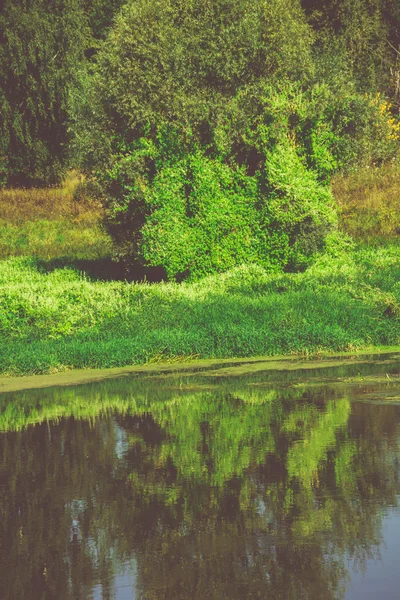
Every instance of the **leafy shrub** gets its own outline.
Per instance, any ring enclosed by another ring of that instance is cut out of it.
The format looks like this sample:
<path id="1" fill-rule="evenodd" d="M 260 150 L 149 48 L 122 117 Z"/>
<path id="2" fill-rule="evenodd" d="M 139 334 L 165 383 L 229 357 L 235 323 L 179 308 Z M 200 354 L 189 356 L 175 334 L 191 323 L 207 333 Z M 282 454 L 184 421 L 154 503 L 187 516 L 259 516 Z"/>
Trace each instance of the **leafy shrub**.
<path id="1" fill-rule="evenodd" d="M 277 136 L 264 145 L 261 125 L 269 118 L 258 97 L 274 89 L 272 82 L 283 76 L 304 82 L 312 76 L 311 35 L 299 3 L 285 0 L 255 1 L 186 2 L 163 0 L 151 4 L 137 0 L 128 3 L 122 11 L 99 57 L 94 93 L 89 90 L 87 97 L 93 102 L 91 123 L 78 134 L 87 146 L 88 166 L 101 186 L 107 201 L 109 231 L 117 244 L 119 255 L 129 261 L 138 260 L 147 266 L 161 267 L 169 278 L 197 278 L 206 274 L 225 270 L 243 262 L 256 262 L 273 270 L 285 267 L 304 266 L 322 246 L 325 233 L 334 220 L 328 191 L 307 168 L 296 145 L 292 148 L 288 115 L 279 116 L 270 133 Z M 289 156 L 297 168 L 286 187 L 277 181 L 276 167 L 282 161 L 282 169 Z M 315 245 L 297 244 L 297 232 L 305 231 L 304 223 L 318 231 Z M 298 185 L 299 189 L 293 193 L 287 191 Z M 286 155 L 278 149 L 286 147 Z"/>
<path id="2" fill-rule="evenodd" d="M 101 188 L 107 210 L 107 225 L 122 260 L 157 268 L 170 279 L 196 278 L 249 261 L 269 269 L 304 270 L 324 248 L 326 235 L 336 226 L 335 208 L 329 188 L 332 174 L 363 164 L 383 163 L 397 152 L 399 126 L 383 96 L 361 94 L 352 82 L 325 80 L 322 72 L 316 71 L 312 53 L 313 36 L 298 2 L 288 0 L 211 2 L 160 0 L 150 4 L 141 0 L 130 0 L 121 12 L 99 56 L 97 70 L 91 82 L 84 78 L 86 104 L 77 105 L 78 138 L 83 145 L 80 155 L 85 157 L 87 170 Z"/>
<path id="3" fill-rule="evenodd" d="M 128 255 L 141 256 L 145 264 L 161 267 L 169 278 L 197 278 L 211 273 L 223 271 L 241 263 L 258 263 L 271 270 L 286 268 L 304 268 L 317 253 L 323 249 L 325 235 L 335 222 L 332 199 L 328 187 L 318 181 L 317 175 L 307 167 L 287 138 L 271 152 L 265 152 L 267 157 L 258 172 L 250 175 L 246 166 L 224 160 L 219 156 L 207 155 L 203 149 L 194 143 L 188 148 L 183 145 L 175 150 L 175 154 L 166 159 L 163 150 L 166 141 L 160 132 L 158 143 L 146 147 L 146 140 L 139 140 L 135 150 L 121 156 L 110 176 L 114 189 L 119 185 L 122 192 L 109 206 L 109 226 L 114 238 L 118 238 L 120 251 Z M 154 176 L 145 171 L 146 158 L 154 161 Z"/>

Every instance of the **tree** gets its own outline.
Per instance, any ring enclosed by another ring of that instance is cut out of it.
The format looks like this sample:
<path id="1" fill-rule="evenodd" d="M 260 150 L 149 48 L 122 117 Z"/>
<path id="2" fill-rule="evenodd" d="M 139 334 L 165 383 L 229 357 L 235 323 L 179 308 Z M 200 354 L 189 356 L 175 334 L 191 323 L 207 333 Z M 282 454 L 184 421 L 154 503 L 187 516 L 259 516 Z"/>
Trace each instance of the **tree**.
<path id="1" fill-rule="evenodd" d="M 66 164 L 69 150 L 68 143 L 69 97 L 72 89 L 77 85 L 80 67 L 87 56 L 91 56 L 98 46 L 98 41 L 104 34 L 120 1 L 88 0 L 85 4 L 78 0 L 3 0 L 0 15 L 0 185 L 23 185 L 52 184 L 58 181 Z"/>
<path id="2" fill-rule="evenodd" d="M 361 90 L 371 92 L 379 90 L 384 91 L 393 97 L 394 89 L 393 68 L 397 58 L 396 53 L 400 40 L 399 26 L 400 22 L 400 10 L 398 2 L 394 0 L 302 0 L 302 5 L 306 12 L 309 22 L 317 34 L 317 45 L 320 56 L 322 49 L 323 60 L 332 60 L 332 54 L 335 61 L 339 61 L 342 69 L 348 70 L 350 75 L 357 83 Z"/>
<path id="3" fill-rule="evenodd" d="M 315 253 L 323 247 L 324 236 L 334 221 L 330 193 L 305 161 L 303 146 L 295 141 L 289 96 L 298 95 L 313 76 L 312 33 L 298 2 L 283 0 L 256 1 L 240 0 L 199 1 L 159 0 L 150 4 L 142 0 L 132 0 L 121 11 L 99 55 L 93 88 L 87 85 L 84 103 L 76 103 L 76 139 L 83 142 L 86 167 L 93 172 L 108 199 L 108 225 L 123 257 L 154 267 L 162 267 L 169 278 L 199 277 L 207 273 L 221 271 L 241 262 L 257 262 L 272 268 L 304 268 Z M 307 248 L 297 240 L 307 230 L 316 242 Z M 279 179 L 279 168 L 290 179 L 285 183 Z M 279 102 L 284 108 L 282 114 L 276 109 Z"/>

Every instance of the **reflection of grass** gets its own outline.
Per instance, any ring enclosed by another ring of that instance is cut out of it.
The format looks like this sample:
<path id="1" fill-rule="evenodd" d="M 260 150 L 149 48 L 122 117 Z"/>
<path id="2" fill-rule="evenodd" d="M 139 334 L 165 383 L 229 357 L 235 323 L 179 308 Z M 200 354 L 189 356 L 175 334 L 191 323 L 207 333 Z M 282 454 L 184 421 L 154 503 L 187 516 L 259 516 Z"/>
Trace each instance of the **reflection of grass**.
<path id="1" fill-rule="evenodd" d="M 240 382 L 229 381 L 226 385 L 202 390 L 180 389 L 176 389 L 159 381 L 142 378 L 132 379 L 121 378 L 116 380 L 105 381 L 94 384 L 90 383 L 75 387 L 66 387 L 59 389 L 32 390 L 0 395 L 0 431 L 20 431 L 31 425 L 46 422 L 55 422 L 72 416 L 77 420 L 93 420 L 105 414 L 140 415 L 154 413 L 161 426 L 170 426 L 173 431 L 178 430 L 180 421 L 188 424 L 183 426 L 183 436 L 186 436 L 189 423 L 201 423 L 205 413 L 218 412 L 222 405 L 224 418 L 229 421 L 242 413 L 264 412 L 263 406 L 272 404 L 276 401 L 278 392 L 274 389 L 261 389 L 255 390 L 245 386 Z M 286 398 L 296 399 L 304 394 L 304 388 L 279 390 L 279 399 Z M 251 438 L 251 419 L 241 425 Z M 257 421 L 259 428 L 262 423 Z M 222 436 L 221 443 L 226 439 Z"/>
<path id="2" fill-rule="evenodd" d="M 13 258 L 0 263 L 0 372 L 12 374 L 47 373 L 68 368 L 111 367 L 197 355 L 203 358 L 222 358 L 299 353 L 307 354 L 323 350 L 344 351 L 382 345 L 400 344 L 400 269 L 399 250 L 396 245 L 378 248 L 353 250 L 323 257 L 317 264 L 302 274 L 271 274 L 259 267 L 251 266 L 238 268 L 222 275 L 210 277 L 198 283 L 172 284 L 129 284 L 121 281 L 107 282 L 93 281 L 71 269 L 59 268 L 46 272 L 40 263 L 32 259 Z"/>

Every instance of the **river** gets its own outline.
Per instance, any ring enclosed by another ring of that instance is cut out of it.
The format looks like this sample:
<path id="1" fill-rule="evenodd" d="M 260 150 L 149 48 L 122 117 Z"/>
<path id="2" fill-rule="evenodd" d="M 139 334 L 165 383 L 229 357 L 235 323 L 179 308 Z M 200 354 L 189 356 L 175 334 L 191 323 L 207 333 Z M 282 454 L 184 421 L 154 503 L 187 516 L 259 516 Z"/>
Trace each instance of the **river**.
<path id="1" fill-rule="evenodd" d="M 399 551 L 400 547 L 400 354 L 304 363 L 290 359 L 283 368 L 260 361 L 217 364 L 195 369 L 145 372 L 89 383 L 0 393 L 0 599 L 5 600 L 243 600 L 251 599 L 312 600 L 398 599 L 400 587 Z"/>

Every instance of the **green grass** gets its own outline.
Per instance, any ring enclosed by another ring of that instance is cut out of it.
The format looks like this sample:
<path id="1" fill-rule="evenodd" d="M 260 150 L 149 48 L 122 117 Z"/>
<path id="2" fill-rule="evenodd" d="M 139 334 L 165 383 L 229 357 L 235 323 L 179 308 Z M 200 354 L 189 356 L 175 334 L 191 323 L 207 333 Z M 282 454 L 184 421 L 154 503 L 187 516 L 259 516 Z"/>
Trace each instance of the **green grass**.
<path id="1" fill-rule="evenodd" d="M 242 266 L 222 275 L 209 277 L 197 283 L 164 283 L 156 284 L 94 281 L 71 267 L 46 271 L 43 264 L 31 258 L 10 258 L 0 262 L 0 373 L 12 375 L 53 372 L 67 369 L 93 367 L 102 368 L 197 356 L 203 358 L 221 358 L 299 353 L 308 354 L 320 351 L 351 351 L 371 347 L 400 344 L 400 247 L 394 244 L 383 246 L 333 249 L 311 268 L 302 274 L 270 274 L 258 266 Z"/>

